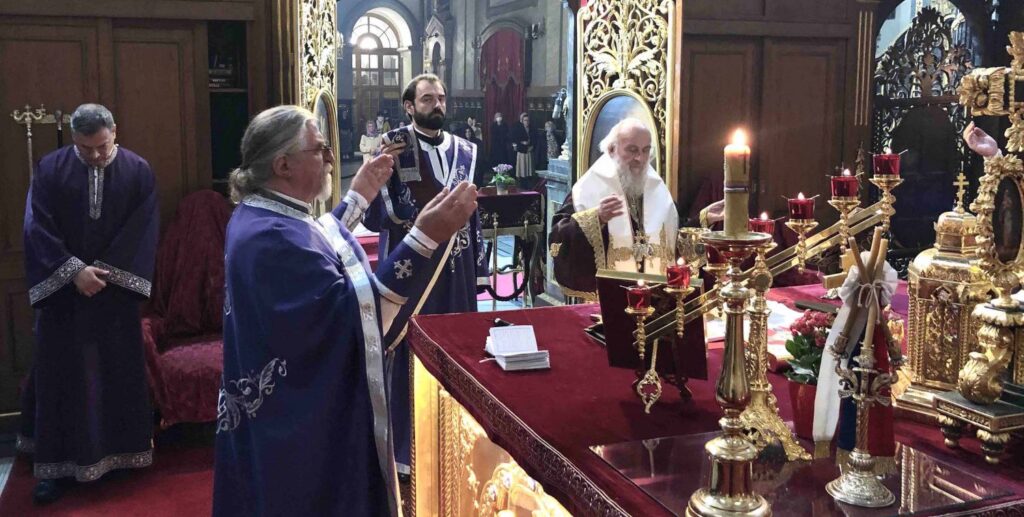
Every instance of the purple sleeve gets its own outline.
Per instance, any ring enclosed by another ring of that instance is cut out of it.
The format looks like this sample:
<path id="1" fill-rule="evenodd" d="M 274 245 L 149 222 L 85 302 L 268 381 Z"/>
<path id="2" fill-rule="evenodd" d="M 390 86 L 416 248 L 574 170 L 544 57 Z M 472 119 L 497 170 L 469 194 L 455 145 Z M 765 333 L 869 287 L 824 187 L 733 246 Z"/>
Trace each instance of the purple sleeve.
<path id="1" fill-rule="evenodd" d="M 37 168 L 32 180 L 27 199 L 24 223 L 25 266 L 31 306 L 38 308 L 53 295 L 71 283 L 76 274 L 87 266 L 67 250 L 64 237 L 55 219 L 56 204 L 52 198 L 53 192 L 46 179 L 50 175 L 45 175 Z"/>

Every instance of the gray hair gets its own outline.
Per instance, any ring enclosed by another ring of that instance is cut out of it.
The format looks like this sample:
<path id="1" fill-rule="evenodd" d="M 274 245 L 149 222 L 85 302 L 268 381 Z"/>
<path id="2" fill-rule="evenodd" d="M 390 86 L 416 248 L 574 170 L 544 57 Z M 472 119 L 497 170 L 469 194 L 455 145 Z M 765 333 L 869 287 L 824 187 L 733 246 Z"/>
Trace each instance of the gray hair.
<path id="1" fill-rule="evenodd" d="M 72 132 L 85 136 L 90 136 L 105 128 L 112 130 L 116 129 L 112 113 L 105 107 L 99 104 L 89 103 L 80 105 L 76 108 L 71 117 L 70 123 Z"/>
<path id="2" fill-rule="evenodd" d="M 312 121 L 315 125 L 317 120 L 314 114 L 305 108 L 293 105 L 282 105 L 262 111 L 250 122 L 243 136 L 240 147 L 241 163 L 230 175 L 231 199 L 237 203 L 263 186 L 273 175 L 273 163 L 275 159 L 301 146 L 304 134 L 303 129 Z"/>
<path id="3" fill-rule="evenodd" d="M 613 126 L 605 137 L 601 141 L 599 145 L 600 151 L 605 154 L 609 153 L 612 148 L 617 145 L 620 134 L 627 129 L 638 128 L 642 129 L 650 133 L 650 128 L 638 119 L 629 117 L 620 121 Z"/>

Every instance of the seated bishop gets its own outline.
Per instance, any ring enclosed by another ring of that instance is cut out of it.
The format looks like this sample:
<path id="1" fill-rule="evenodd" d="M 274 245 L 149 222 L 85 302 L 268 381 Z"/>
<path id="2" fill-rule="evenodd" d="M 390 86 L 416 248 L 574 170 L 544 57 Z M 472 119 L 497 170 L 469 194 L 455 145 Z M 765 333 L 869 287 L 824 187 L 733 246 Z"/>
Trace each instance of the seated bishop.
<path id="1" fill-rule="evenodd" d="M 600 144 L 602 155 L 575 184 L 560 210 L 553 217 L 549 240 L 555 278 L 565 294 L 592 301 L 596 299 L 596 275 L 598 270 L 605 269 L 632 272 L 662 273 L 670 261 L 675 260 L 675 239 L 678 227 L 677 209 L 666 184 L 651 165 L 652 136 L 647 126 L 637 119 L 627 117 L 614 126 Z"/>

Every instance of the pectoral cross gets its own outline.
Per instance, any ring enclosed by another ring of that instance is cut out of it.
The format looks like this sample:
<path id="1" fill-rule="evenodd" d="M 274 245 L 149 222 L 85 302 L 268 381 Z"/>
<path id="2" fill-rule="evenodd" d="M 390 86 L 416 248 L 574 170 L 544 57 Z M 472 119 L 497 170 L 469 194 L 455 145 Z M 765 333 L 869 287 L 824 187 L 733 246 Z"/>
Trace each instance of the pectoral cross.
<path id="1" fill-rule="evenodd" d="M 952 184 L 958 188 L 957 193 L 957 204 L 954 210 L 958 213 L 964 213 L 963 200 L 966 193 L 965 187 L 969 185 L 963 172 L 960 172 L 957 177 L 957 181 Z"/>
<path id="2" fill-rule="evenodd" d="M 642 232 L 635 232 L 632 247 L 634 258 L 637 264 L 638 271 L 642 272 L 644 268 L 645 259 L 652 255 L 652 248 L 649 242 L 648 236 Z"/>

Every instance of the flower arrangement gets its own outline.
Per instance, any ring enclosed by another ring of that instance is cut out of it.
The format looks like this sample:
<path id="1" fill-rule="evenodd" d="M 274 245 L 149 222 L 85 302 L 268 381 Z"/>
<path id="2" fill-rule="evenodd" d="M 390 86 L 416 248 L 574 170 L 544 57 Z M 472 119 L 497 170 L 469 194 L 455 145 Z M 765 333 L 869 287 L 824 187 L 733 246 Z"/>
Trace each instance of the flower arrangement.
<path id="1" fill-rule="evenodd" d="M 786 350 L 794 357 L 789 361 L 790 369 L 784 373 L 792 381 L 803 384 L 816 385 L 827 336 L 836 315 L 818 311 L 806 310 L 803 315 L 791 325 L 792 338 L 785 343 Z"/>
<path id="2" fill-rule="evenodd" d="M 491 184 L 497 186 L 510 186 L 516 184 L 516 179 L 508 173 L 514 169 L 510 164 L 499 164 L 492 168 L 494 174 L 491 180 Z"/>

